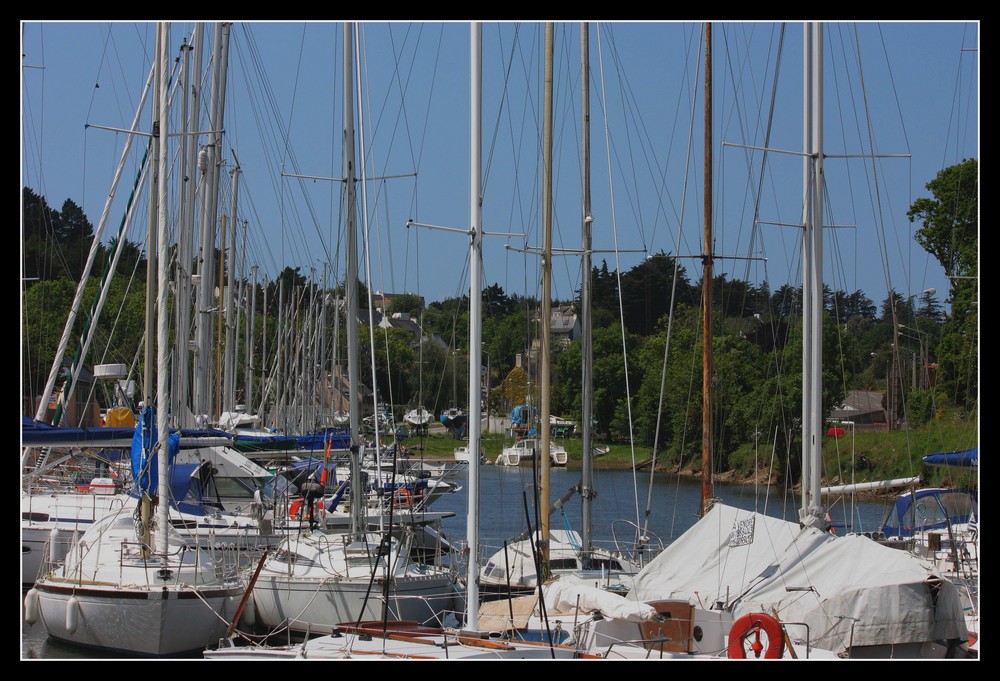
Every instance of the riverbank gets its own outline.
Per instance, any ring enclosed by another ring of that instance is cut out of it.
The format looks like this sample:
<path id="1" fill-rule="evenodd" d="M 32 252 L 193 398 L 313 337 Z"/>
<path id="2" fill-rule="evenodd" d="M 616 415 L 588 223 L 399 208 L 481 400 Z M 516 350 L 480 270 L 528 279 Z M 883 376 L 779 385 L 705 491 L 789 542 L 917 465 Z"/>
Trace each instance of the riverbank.
<path id="1" fill-rule="evenodd" d="M 926 467 L 921 460 L 926 454 L 967 449 L 978 444 L 977 432 L 965 422 L 940 419 L 921 427 L 887 432 L 858 432 L 854 438 L 823 438 L 823 470 L 840 472 L 821 481 L 824 487 L 852 482 L 886 480 L 921 476 L 921 486 L 966 487 L 978 485 L 978 473 Z M 730 470 L 713 474 L 713 481 L 718 484 L 781 487 L 782 476 L 763 468 L 753 469 L 754 452 L 741 449 L 728 455 Z M 601 442 L 608 451 L 592 460 L 596 470 L 649 470 L 652 463 L 652 448 L 639 445 Z M 455 448 L 468 446 L 468 442 L 433 430 L 422 438 L 409 438 L 406 442 L 412 458 L 423 456 L 427 461 L 453 462 Z M 681 466 L 661 455 L 655 471 L 691 479 L 701 479 L 701 458 Z M 481 453 L 492 463 L 507 443 L 502 433 L 482 434 Z M 569 457 L 568 468 L 578 470 L 582 467 L 582 442 L 578 437 L 554 440 L 566 447 Z M 897 488 L 856 492 L 853 497 L 877 500 L 895 497 L 901 491 Z M 771 445 L 761 442 L 760 446 L 766 449 Z"/>

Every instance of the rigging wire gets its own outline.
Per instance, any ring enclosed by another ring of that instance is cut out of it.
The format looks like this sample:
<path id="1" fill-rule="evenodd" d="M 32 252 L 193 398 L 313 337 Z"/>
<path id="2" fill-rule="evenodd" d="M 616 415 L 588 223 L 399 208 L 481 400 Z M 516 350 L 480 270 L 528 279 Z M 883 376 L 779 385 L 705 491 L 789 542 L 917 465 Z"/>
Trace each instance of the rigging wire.
<path id="1" fill-rule="evenodd" d="M 634 441 L 632 435 L 632 418 L 631 393 L 629 385 L 628 354 L 625 331 L 624 318 L 621 296 L 619 295 L 619 312 L 621 323 L 621 334 L 626 394 L 626 400 L 629 428 L 629 443 L 632 467 L 634 471 L 636 466 Z M 611 154 L 608 158 L 609 170 L 609 190 L 610 212 L 615 248 L 615 258 L 619 293 L 621 290 L 620 261 L 618 243 L 618 229 L 615 205 L 615 195 L 610 168 Z M 600 32 L 598 32 L 598 46 L 599 60 L 601 64 L 601 98 L 606 99 L 603 46 Z M 642 527 L 638 505 L 638 486 L 633 476 L 633 488 L 635 509 L 636 525 Z M 607 120 L 605 116 L 605 140 L 609 149 L 611 148 Z"/>

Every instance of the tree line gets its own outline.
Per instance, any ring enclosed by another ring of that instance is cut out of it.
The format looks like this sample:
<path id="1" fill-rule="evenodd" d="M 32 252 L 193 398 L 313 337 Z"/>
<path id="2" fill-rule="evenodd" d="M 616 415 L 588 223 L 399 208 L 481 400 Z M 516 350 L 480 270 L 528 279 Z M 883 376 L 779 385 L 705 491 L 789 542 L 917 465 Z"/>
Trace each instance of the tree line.
<path id="1" fill-rule="evenodd" d="M 952 309 L 946 314 L 936 291 L 910 296 L 894 291 L 877 304 L 862 291 L 824 290 L 824 408 L 827 413 L 852 389 L 885 391 L 890 422 L 905 417 L 909 424 L 925 422 L 949 409 L 971 414 L 978 406 L 978 172 L 975 159 L 942 170 L 927 186 L 932 197 L 917 199 L 907 213 L 918 228 L 915 241 L 942 264 L 952 283 L 946 299 Z M 661 252 L 620 274 L 603 262 L 591 272 L 594 363 L 593 413 L 597 432 L 606 438 L 632 438 L 644 444 L 658 443 L 668 456 L 687 456 L 701 448 L 701 283 L 672 254 Z M 721 466 L 762 437 L 789 447 L 798 429 L 801 382 L 801 288 L 752 283 L 719 275 L 713 279 L 713 439 Z M 468 405 L 468 295 L 427 303 L 415 294 L 397 295 L 381 312 L 401 315 L 418 324 L 422 334 L 384 324 L 376 326 L 373 361 L 365 313 L 361 315 L 361 362 L 376 364 L 376 394 L 397 407 L 397 416 L 419 403 L 438 414 L 450 406 Z M 84 213 L 68 198 L 58 211 L 28 187 L 23 192 L 22 392 L 29 395 L 43 386 L 94 234 Z M 282 342 L 276 322 L 282 304 L 294 339 L 298 328 L 312 328 L 310 338 L 324 340 L 323 372 L 330 374 L 335 361 L 347 361 L 342 283 L 326 292 L 289 266 L 271 283 L 240 282 L 244 314 L 252 313 L 254 334 L 247 349 L 242 332 L 237 341 L 237 390 L 241 398 L 264 401 L 270 356 Z M 492 413 L 507 412 L 515 405 L 505 383 L 519 359 L 531 391 L 535 378 L 540 300 L 507 292 L 496 282 L 482 290 L 484 391 Z M 125 242 L 88 364 L 121 362 L 141 373 L 146 258 L 139 245 Z M 553 354 L 551 412 L 579 421 L 582 405 L 580 340 L 556 342 Z M 95 273 L 108 264 L 113 243 L 98 250 Z M 244 370 L 250 356 L 261 373 L 244 386 Z M 581 312 L 578 294 L 574 300 L 553 302 Z M 85 301 L 97 289 L 97 274 L 89 281 Z M 361 308 L 367 308 L 367 290 L 359 281 Z M 323 320 L 326 328 L 305 324 L 310 315 Z M 362 371 L 362 381 L 370 383 L 370 372 Z M 317 305 L 329 306 L 322 316 Z"/>

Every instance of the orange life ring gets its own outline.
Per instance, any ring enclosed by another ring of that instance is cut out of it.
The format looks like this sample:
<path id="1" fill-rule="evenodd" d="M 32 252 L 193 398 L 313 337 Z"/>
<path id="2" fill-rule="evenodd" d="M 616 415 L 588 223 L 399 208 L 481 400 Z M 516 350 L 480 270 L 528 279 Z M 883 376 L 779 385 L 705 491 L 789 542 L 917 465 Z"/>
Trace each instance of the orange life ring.
<path id="1" fill-rule="evenodd" d="M 754 654 L 755 658 L 760 658 L 762 650 L 764 659 L 778 659 L 782 657 L 784 650 L 784 638 L 780 622 L 770 615 L 763 613 L 749 613 L 736 620 L 730 629 L 727 655 L 728 659 L 746 659 L 746 652 L 743 641 L 753 634 L 754 640 L 750 647 Z M 761 629 L 767 636 L 767 646 L 766 651 L 761 641 Z"/>
<path id="2" fill-rule="evenodd" d="M 294 519 L 298 518 L 302 505 L 302 498 L 297 498 L 293 499 L 289 507 L 289 517 Z"/>

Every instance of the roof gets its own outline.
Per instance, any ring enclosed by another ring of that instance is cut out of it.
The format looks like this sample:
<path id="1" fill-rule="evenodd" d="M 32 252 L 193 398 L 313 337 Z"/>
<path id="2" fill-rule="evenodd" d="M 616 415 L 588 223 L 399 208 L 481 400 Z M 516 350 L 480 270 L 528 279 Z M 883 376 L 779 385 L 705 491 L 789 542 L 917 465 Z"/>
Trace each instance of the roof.
<path id="1" fill-rule="evenodd" d="M 831 413 L 831 418 L 849 419 L 863 414 L 884 413 L 883 400 L 884 392 L 855 390 L 849 392 L 842 403 L 833 409 Z"/>

